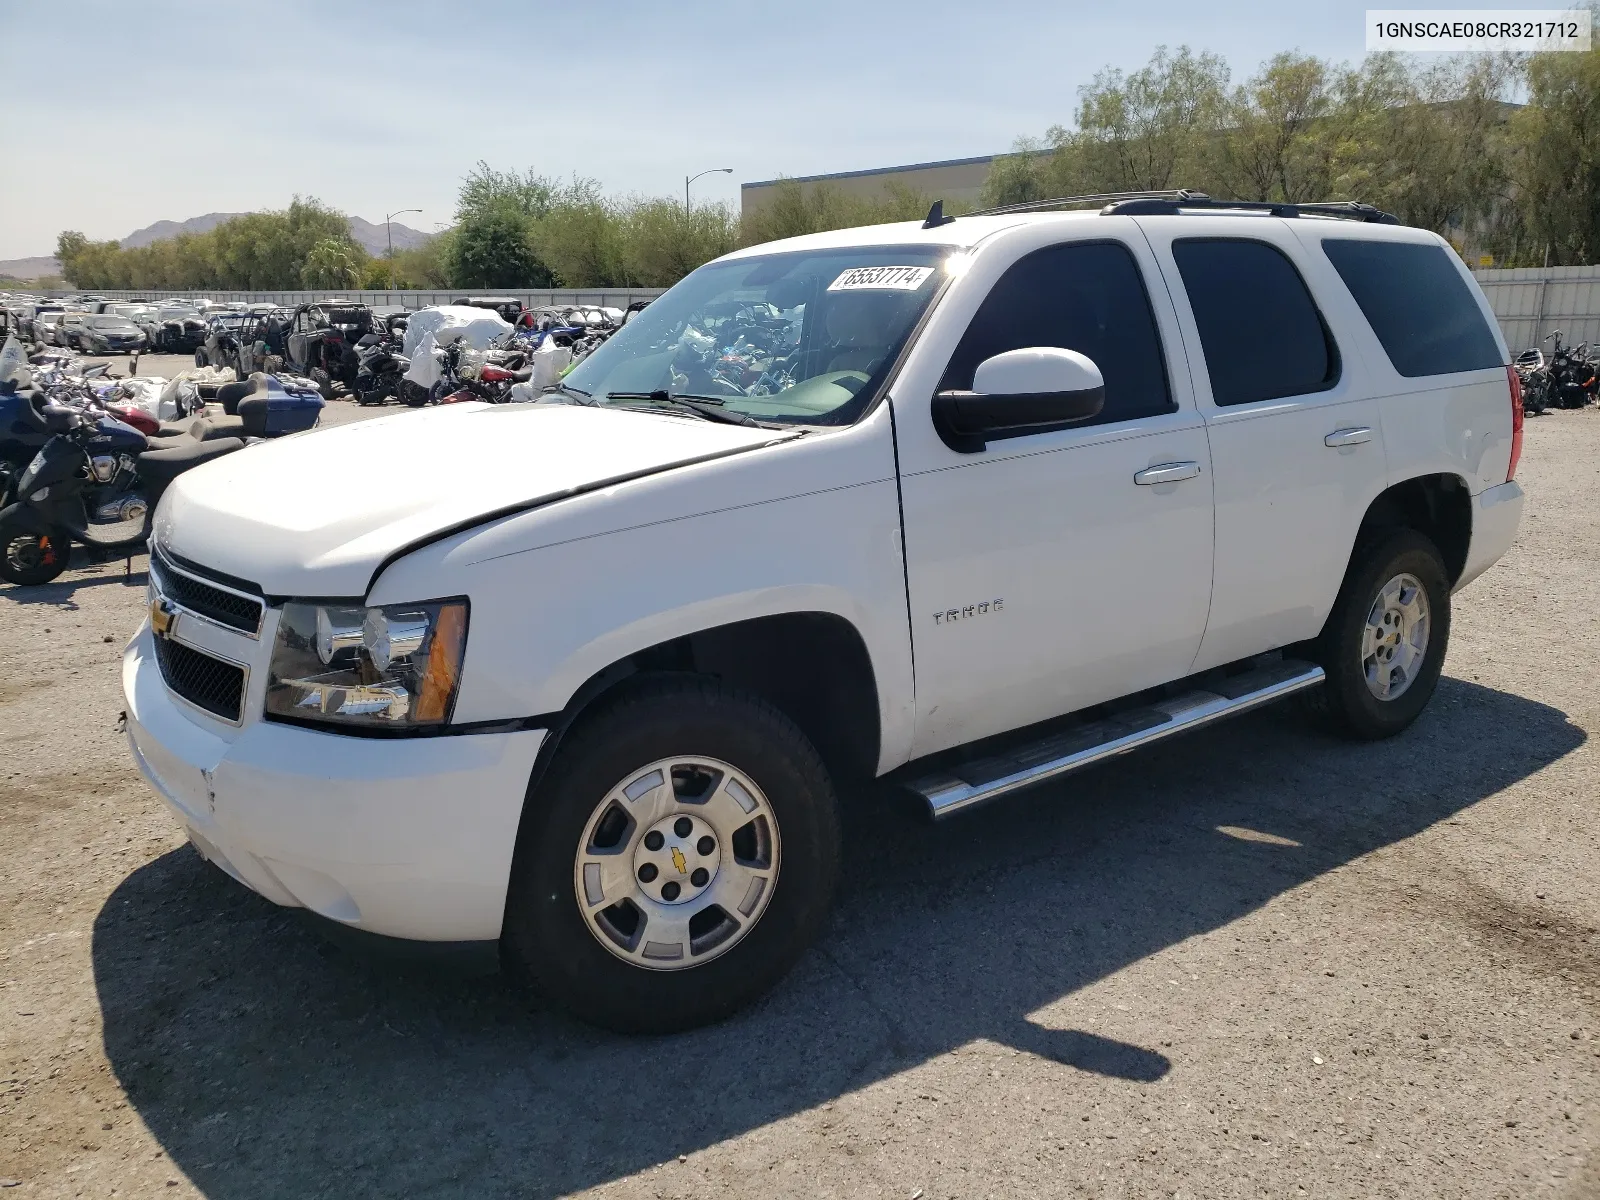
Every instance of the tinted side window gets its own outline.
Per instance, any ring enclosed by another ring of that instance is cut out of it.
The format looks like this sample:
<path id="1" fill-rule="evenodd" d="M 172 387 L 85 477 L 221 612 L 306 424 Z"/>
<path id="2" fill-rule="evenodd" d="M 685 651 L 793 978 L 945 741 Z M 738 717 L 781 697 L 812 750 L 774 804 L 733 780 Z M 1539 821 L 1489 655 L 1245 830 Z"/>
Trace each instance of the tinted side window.
<path id="1" fill-rule="evenodd" d="M 1398 373 L 1406 377 L 1428 376 L 1503 366 L 1500 351 L 1471 290 L 1442 246 L 1349 239 L 1323 239 L 1323 249 L 1355 299 Z"/>
<path id="2" fill-rule="evenodd" d="M 1048 247 L 1029 254 L 1005 271 L 980 306 L 948 365 L 939 390 L 971 390 L 976 366 L 990 357 L 1011 350 L 1033 347 L 1066 348 L 1085 354 L 1097 364 L 1107 385 L 1104 409 L 1090 424 L 1115 422 L 1174 411 L 1160 340 L 1140 270 L 1130 252 L 1118 243 L 1077 243 Z"/>
<path id="3" fill-rule="evenodd" d="M 1339 375 L 1338 355 L 1334 343 L 1298 271 L 1281 251 L 1264 242 L 1228 239 L 1187 239 L 1174 242 L 1173 251 L 1197 324 L 1215 404 L 1234 405 L 1312 393 L 1331 387 Z"/>

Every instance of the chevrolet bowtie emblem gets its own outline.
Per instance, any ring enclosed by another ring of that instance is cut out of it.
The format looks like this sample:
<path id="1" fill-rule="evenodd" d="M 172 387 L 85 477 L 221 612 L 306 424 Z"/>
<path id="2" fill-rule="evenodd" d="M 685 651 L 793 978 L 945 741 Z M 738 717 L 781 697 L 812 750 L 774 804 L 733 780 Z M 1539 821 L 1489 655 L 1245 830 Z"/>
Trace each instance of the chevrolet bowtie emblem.
<path id="1" fill-rule="evenodd" d="M 682 875 L 687 873 L 685 856 L 680 848 L 674 847 L 671 852 L 672 861 L 679 874 Z"/>
<path id="2" fill-rule="evenodd" d="M 164 599 L 156 598 L 150 604 L 149 615 L 152 631 L 158 636 L 168 636 L 174 623 L 176 615 Z"/>

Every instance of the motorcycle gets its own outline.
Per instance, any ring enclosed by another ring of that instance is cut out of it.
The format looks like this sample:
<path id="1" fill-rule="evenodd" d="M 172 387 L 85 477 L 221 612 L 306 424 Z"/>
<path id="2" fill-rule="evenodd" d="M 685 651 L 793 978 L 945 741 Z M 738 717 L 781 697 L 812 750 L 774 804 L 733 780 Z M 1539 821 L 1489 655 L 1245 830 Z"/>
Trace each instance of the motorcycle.
<path id="1" fill-rule="evenodd" d="M 1575 348 L 1561 345 L 1562 331 L 1558 330 L 1544 340 L 1554 340 L 1554 347 L 1548 367 L 1547 406 L 1569 409 L 1582 408 L 1588 404 L 1596 388 L 1595 368 L 1587 359 L 1587 342 Z"/>
<path id="2" fill-rule="evenodd" d="M 152 438 L 107 413 L 24 396 L 25 420 L 40 425 L 48 437 L 15 481 L 13 501 L 0 511 L 0 578 L 19 586 L 48 583 L 66 569 L 74 542 L 105 558 L 136 554 L 148 541 L 154 511 L 167 487 L 182 473 L 263 439 L 313 426 L 323 404 L 319 397 L 296 396 L 284 390 L 277 380 L 258 374 L 249 381 L 218 389 L 225 407 L 236 407 L 236 416 L 165 426 Z"/>
<path id="3" fill-rule="evenodd" d="M 1521 383 L 1523 413 L 1528 416 L 1541 415 L 1549 405 L 1549 374 L 1543 351 L 1536 347 L 1525 350 L 1517 355 L 1512 365 Z"/>
<path id="4" fill-rule="evenodd" d="M 374 333 L 365 335 L 357 342 L 355 350 L 358 362 L 355 384 L 355 391 L 360 405 L 381 405 L 389 398 L 403 396 L 402 384 L 405 373 L 410 367 L 410 360 L 400 352 L 400 342 Z"/>

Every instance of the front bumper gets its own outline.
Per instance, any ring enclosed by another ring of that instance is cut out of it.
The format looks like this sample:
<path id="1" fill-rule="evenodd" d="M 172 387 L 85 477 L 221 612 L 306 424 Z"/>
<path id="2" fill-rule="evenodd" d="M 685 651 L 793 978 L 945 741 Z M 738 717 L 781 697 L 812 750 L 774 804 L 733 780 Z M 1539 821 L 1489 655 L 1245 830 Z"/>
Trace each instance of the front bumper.
<path id="1" fill-rule="evenodd" d="M 243 727 L 231 727 L 175 699 L 162 680 L 147 622 L 124 651 L 123 682 L 130 750 L 146 779 L 173 811 L 202 856 L 277 905 L 302 907 L 358 930 L 391 937 L 438 942 L 491 940 L 500 934 L 513 851 L 529 778 L 545 731 L 416 738 L 374 739 L 319 732 L 247 717 Z"/>

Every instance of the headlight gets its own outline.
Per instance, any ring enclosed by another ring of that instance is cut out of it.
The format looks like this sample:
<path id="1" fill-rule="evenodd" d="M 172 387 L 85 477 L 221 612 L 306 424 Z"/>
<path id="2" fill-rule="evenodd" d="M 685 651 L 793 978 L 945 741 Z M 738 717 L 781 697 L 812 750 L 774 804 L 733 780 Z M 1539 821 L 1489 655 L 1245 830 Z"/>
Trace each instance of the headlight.
<path id="1" fill-rule="evenodd" d="M 288 603 L 284 606 L 271 659 L 265 709 L 267 716 L 308 722 L 403 731 L 443 725 L 450 717 L 460 677 L 468 620 L 468 605 L 465 599 L 367 608 Z"/>

